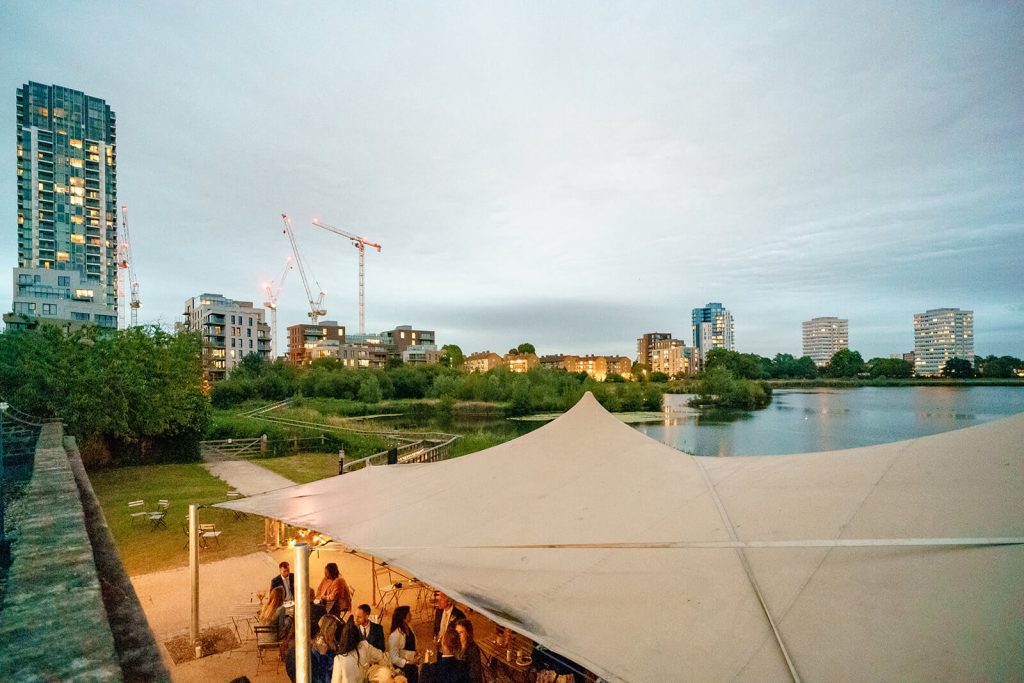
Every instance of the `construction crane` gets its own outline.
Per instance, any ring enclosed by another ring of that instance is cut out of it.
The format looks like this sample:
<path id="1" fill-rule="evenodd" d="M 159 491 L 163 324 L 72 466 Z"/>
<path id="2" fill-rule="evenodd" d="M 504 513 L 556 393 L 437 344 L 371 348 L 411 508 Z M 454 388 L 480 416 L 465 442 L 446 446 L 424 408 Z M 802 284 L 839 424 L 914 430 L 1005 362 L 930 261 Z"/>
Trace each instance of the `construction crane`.
<path id="1" fill-rule="evenodd" d="M 134 269 L 134 261 L 132 253 L 127 214 L 128 208 L 125 204 L 121 206 L 122 219 L 118 236 L 117 255 L 117 262 L 119 278 L 118 286 L 119 304 L 119 312 L 123 316 L 125 290 L 124 281 L 126 274 L 128 280 L 130 296 L 129 306 L 131 311 L 130 318 L 132 327 L 138 326 L 138 311 L 141 305 L 139 297 L 139 286 Z"/>
<path id="2" fill-rule="evenodd" d="M 358 250 L 359 254 L 359 331 L 360 335 L 365 335 L 365 298 L 364 275 L 364 263 L 365 249 L 367 246 L 375 248 L 379 253 L 382 249 L 381 245 L 369 241 L 363 237 L 351 234 L 336 227 L 326 224 L 314 219 L 311 224 L 347 238 L 352 241 L 354 247 Z"/>
<path id="3" fill-rule="evenodd" d="M 281 216 L 285 226 L 284 232 L 288 237 L 293 251 L 295 262 L 301 277 L 310 307 L 309 316 L 313 325 L 317 323 L 320 317 L 324 316 L 328 313 L 323 307 L 323 300 L 326 294 L 314 277 L 313 280 L 319 290 L 319 297 L 314 300 L 312 292 L 310 288 L 305 266 L 301 257 L 291 224 L 290 218 L 282 212 Z"/>
<path id="4" fill-rule="evenodd" d="M 292 267 L 292 258 L 290 255 L 286 261 L 285 269 L 281 277 L 277 282 L 277 285 L 272 281 L 264 286 L 267 296 L 264 306 L 270 309 L 272 334 L 271 339 L 271 355 L 273 360 L 277 359 L 278 338 L 277 317 L 277 302 L 282 291 L 286 278 Z"/>

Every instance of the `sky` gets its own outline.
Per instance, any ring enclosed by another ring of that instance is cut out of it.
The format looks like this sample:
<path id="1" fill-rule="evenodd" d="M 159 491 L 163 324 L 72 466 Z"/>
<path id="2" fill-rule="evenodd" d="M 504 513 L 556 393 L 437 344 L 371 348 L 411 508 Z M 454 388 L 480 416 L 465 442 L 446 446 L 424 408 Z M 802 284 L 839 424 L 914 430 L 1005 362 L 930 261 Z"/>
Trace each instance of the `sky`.
<path id="1" fill-rule="evenodd" d="M 644 332 L 669 332 L 690 344 L 690 309 L 720 301 L 733 313 L 738 352 L 801 354 L 801 321 L 823 315 L 849 319 L 850 345 L 868 359 L 913 349 L 913 313 L 946 306 L 974 310 L 976 353 L 1024 357 L 1024 4 L 999 2 L 785 2 L 741 3 L 556 2 L 204 3 L 5 2 L 0 9 L 0 122 L 7 121 L 0 166 L 1 265 L 16 263 L 15 91 L 28 80 L 71 87 L 106 100 L 117 114 L 118 202 L 128 206 L 143 322 L 174 326 L 188 299 L 205 291 L 262 303 L 265 283 L 280 278 L 291 251 L 279 216 L 288 213 L 311 277 L 326 291 L 327 318 L 358 330 L 358 258 L 349 240 L 311 226 L 314 217 L 384 246 L 366 254 L 366 327 L 372 333 L 406 323 L 471 352 L 534 343 L 539 353 L 636 354 L 636 338 Z M 298 272 L 291 271 L 280 296 L 279 328 L 308 320 L 309 305 Z M 0 275 L 0 301 L 11 302 L 12 277 Z"/>

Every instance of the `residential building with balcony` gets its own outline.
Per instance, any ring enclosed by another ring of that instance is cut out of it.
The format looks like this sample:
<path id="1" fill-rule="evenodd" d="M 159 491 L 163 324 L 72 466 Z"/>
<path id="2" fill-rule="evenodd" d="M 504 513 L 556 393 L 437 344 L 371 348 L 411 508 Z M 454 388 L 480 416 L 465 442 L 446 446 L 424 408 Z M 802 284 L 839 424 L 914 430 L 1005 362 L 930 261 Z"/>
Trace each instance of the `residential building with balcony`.
<path id="1" fill-rule="evenodd" d="M 114 111 L 103 100 L 66 87 L 30 82 L 17 89 L 16 103 L 17 133 L 17 263 L 13 275 L 13 298 L 11 311 L 3 316 L 8 330 L 28 329 L 41 324 L 118 326 L 117 268 L 116 131 Z"/>
<path id="2" fill-rule="evenodd" d="M 419 344 L 406 347 L 400 356 L 405 364 L 435 364 L 439 363 L 444 352 L 437 349 L 436 345 L 432 344 Z"/>
<path id="3" fill-rule="evenodd" d="M 287 327 L 289 345 L 288 356 L 289 363 L 293 365 L 300 365 L 307 364 L 313 360 L 308 351 L 323 340 L 330 340 L 342 345 L 346 340 L 345 327 L 340 325 L 335 320 L 324 320 L 316 324 L 308 323 L 294 325 Z"/>
<path id="4" fill-rule="evenodd" d="M 382 344 L 375 344 L 346 341 L 341 341 L 336 338 L 321 338 L 305 351 L 308 362 L 323 358 L 330 358 L 335 360 L 345 367 L 364 369 L 382 369 L 386 367 L 389 356 L 388 348 Z"/>
<path id="5" fill-rule="evenodd" d="M 245 356 L 255 353 L 265 360 L 271 360 L 271 343 L 270 326 L 265 320 L 264 308 L 257 307 L 250 301 L 232 300 L 220 294 L 205 293 L 186 300 L 182 329 L 199 332 L 202 339 L 203 366 L 206 379 L 211 382 L 223 379 L 238 365 Z"/>
<path id="6" fill-rule="evenodd" d="M 503 357 L 491 351 L 484 351 L 482 352 L 477 352 L 465 357 L 463 367 L 469 372 L 485 372 L 503 365 Z"/>
<path id="7" fill-rule="evenodd" d="M 973 312 L 956 308 L 941 308 L 914 315 L 914 361 L 916 374 L 924 376 L 935 376 L 940 375 L 947 361 L 956 358 L 974 362 Z"/>
<path id="8" fill-rule="evenodd" d="M 645 333 L 637 339 L 637 362 L 650 366 L 652 361 L 652 351 L 656 342 L 664 340 L 672 340 L 672 333 L 663 333 L 653 332 L 651 333 Z"/>
<path id="9" fill-rule="evenodd" d="M 692 309 L 691 323 L 691 329 L 693 337 L 693 346 L 699 350 L 701 358 L 705 357 L 708 351 L 718 348 L 735 351 L 734 336 L 734 323 L 732 315 L 729 310 L 724 308 L 722 304 L 717 302 L 709 302 L 705 307 Z"/>
<path id="10" fill-rule="evenodd" d="M 803 356 L 808 356 L 819 366 L 827 365 L 836 352 L 849 347 L 848 320 L 835 317 L 817 317 L 802 323 L 802 346 Z"/>
<path id="11" fill-rule="evenodd" d="M 384 343 L 389 346 L 394 355 L 401 356 L 409 346 L 432 345 L 436 343 L 434 330 L 415 330 L 409 325 L 401 325 L 393 329 L 381 333 Z"/>
<path id="12" fill-rule="evenodd" d="M 651 360 L 649 364 L 651 372 L 661 372 L 671 377 L 693 374 L 696 370 L 693 360 L 694 356 L 694 347 L 687 347 L 682 340 L 668 338 L 656 341 L 650 351 Z"/>

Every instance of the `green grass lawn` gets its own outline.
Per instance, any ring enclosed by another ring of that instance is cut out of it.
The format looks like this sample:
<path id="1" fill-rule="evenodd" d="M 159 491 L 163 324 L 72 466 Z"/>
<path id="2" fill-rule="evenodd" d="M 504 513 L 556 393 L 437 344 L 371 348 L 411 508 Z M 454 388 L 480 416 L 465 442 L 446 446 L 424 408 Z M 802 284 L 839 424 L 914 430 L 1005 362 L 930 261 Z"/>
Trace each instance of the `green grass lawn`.
<path id="1" fill-rule="evenodd" d="M 197 464 L 170 464 L 97 470 L 88 474 L 99 499 L 123 563 L 130 576 L 188 565 L 187 534 L 183 528 L 190 503 L 206 504 L 225 501 L 228 485 Z M 210 549 L 200 549 L 201 563 L 257 551 L 263 539 L 263 517 L 251 516 L 236 521 L 233 511 L 202 507 L 198 512 L 200 523 L 212 522 L 223 532 Z M 145 500 L 147 509 L 155 509 L 158 499 L 168 499 L 170 503 L 166 519 L 167 529 L 152 529 L 148 519 L 132 524 L 128 513 L 127 502 L 140 498 Z"/>
<path id="2" fill-rule="evenodd" d="M 338 475 L 337 453 L 319 453 L 311 452 L 288 456 L 250 459 L 249 462 L 256 464 L 283 476 L 297 483 L 305 483 Z"/>

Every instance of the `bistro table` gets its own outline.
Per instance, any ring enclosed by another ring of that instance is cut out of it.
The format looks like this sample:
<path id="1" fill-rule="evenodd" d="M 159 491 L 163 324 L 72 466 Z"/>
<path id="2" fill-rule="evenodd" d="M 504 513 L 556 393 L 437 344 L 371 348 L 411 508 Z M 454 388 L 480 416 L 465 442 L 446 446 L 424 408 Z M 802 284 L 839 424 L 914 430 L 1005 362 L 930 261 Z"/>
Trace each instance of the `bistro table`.
<path id="1" fill-rule="evenodd" d="M 496 680 L 507 680 L 516 683 L 529 683 L 532 664 L 530 657 L 532 653 L 532 646 L 528 647 L 520 637 L 509 634 L 507 644 L 498 642 L 498 634 L 496 632 L 475 641 L 480 649 L 485 667 L 490 670 Z M 525 660 L 519 660 L 516 652 L 521 652 Z"/>

